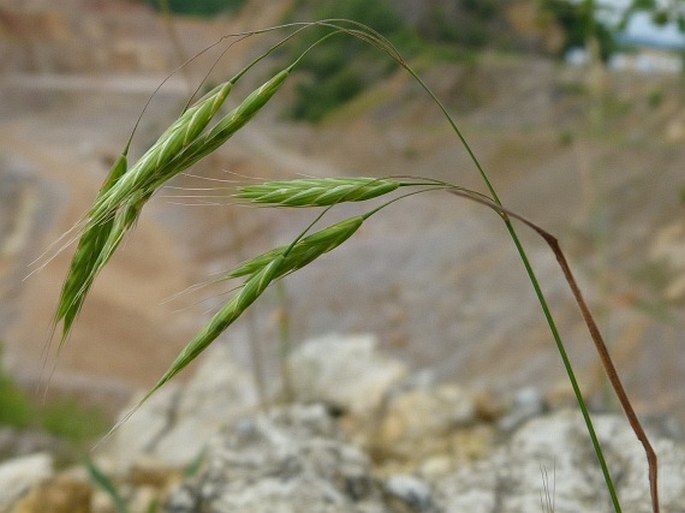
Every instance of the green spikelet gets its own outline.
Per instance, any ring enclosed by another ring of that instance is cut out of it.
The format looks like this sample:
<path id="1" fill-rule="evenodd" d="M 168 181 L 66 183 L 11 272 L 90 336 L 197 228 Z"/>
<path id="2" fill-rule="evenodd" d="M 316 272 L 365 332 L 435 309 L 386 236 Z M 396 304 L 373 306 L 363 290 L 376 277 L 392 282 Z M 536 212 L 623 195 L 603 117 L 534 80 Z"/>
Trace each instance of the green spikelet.
<path id="1" fill-rule="evenodd" d="M 293 245 L 283 245 L 244 262 L 239 265 L 227 274 L 227 278 L 234 278 L 249 275 L 254 275 L 275 258 L 285 254 L 285 260 L 280 269 L 279 277 L 285 274 L 302 268 L 320 256 L 336 248 L 355 233 L 366 219 L 362 216 L 355 216 L 327 227 L 301 239 Z"/>
<path id="2" fill-rule="evenodd" d="M 232 89 L 232 82 L 226 82 L 216 88 L 203 99 L 185 111 L 158 139 L 136 163 L 126 175 L 118 184 L 96 200 L 93 210 L 93 219 L 105 218 L 122 205 L 130 195 L 145 188 L 147 184 L 155 182 L 172 161 L 186 148 L 191 145 L 207 126 L 222 105 Z M 155 191 L 146 190 L 146 194 L 150 194 Z"/>
<path id="3" fill-rule="evenodd" d="M 290 74 L 290 67 L 277 74 L 243 100 L 240 105 L 222 119 L 212 128 L 207 132 L 198 137 L 181 153 L 170 163 L 150 186 L 155 188 L 218 148 L 248 122 L 266 104 L 282 85 Z"/>
<path id="4" fill-rule="evenodd" d="M 203 351 L 245 311 L 264 291 L 267 287 L 280 273 L 281 267 L 284 263 L 284 258 L 280 256 L 273 259 L 259 271 L 247 279 L 240 291 L 220 310 L 213 317 L 207 325 L 190 341 L 177 357 L 165 374 L 147 394 L 141 403 L 188 365 Z"/>
<path id="5" fill-rule="evenodd" d="M 61 347 L 69 332 L 74 321 L 82 307 L 85 292 L 89 288 L 96 270 L 99 256 L 109 237 L 114 224 L 114 219 L 107 219 L 102 222 L 89 224 L 80 238 L 61 292 L 55 318 L 55 324 L 63 320 Z M 123 153 L 116 159 L 97 195 L 104 195 L 127 171 L 127 158 Z"/>
<path id="6" fill-rule="evenodd" d="M 240 199 L 246 199 L 254 203 L 276 206 L 296 207 L 329 206 L 337 203 L 362 201 L 381 196 L 397 189 L 402 184 L 396 180 L 388 179 L 360 178 L 323 178 L 315 179 L 278 180 L 240 187 L 234 197 Z"/>

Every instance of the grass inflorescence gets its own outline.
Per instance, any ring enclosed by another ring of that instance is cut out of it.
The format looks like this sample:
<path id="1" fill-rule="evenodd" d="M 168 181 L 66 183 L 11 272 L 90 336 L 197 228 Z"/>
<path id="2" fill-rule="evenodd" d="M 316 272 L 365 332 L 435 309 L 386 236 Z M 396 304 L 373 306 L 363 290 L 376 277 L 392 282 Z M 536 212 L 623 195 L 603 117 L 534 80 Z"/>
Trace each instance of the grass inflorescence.
<path id="1" fill-rule="evenodd" d="M 259 112 L 279 90 L 298 63 L 315 47 L 333 36 L 344 35 L 352 36 L 382 51 L 411 75 L 440 110 L 474 164 L 488 191 L 487 196 L 455 185 L 430 179 L 366 178 L 314 178 L 266 181 L 238 187 L 232 197 L 239 201 L 261 206 L 304 208 L 325 207 L 315 220 L 289 244 L 275 248 L 243 262 L 225 275 L 226 279 L 244 279 L 235 294 L 185 347 L 163 375 L 145 396 L 141 403 L 180 372 L 241 316 L 271 284 L 304 267 L 348 240 L 370 216 L 411 195 L 440 190 L 486 205 L 501 217 L 517 250 L 540 303 L 583 415 L 615 512 L 620 513 L 621 509 L 616 490 L 571 363 L 538 280 L 512 222 L 521 221 L 541 236 L 553 251 L 575 298 L 607 374 L 632 427 L 647 452 L 653 513 L 658 513 L 656 456 L 624 390 L 607 349 L 556 238 L 537 225 L 504 207 L 488 175 L 450 114 L 438 98 L 387 39 L 366 26 L 347 20 L 325 20 L 314 23 L 296 23 L 272 29 L 290 29 L 291 33 L 231 79 L 218 86 L 180 115 L 149 150 L 132 166 L 128 166 L 128 145 L 114 166 L 82 223 L 83 229 L 60 298 L 55 319 L 56 323 L 62 322 L 62 343 L 67 335 L 97 274 L 107 263 L 118 247 L 126 232 L 134 226 L 145 204 L 166 182 L 221 146 Z M 274 49 L 288 42 L 310 27 L 317 27 L 327 32 L 291 63 L 250 94 L 229 113 L 214 120 L 237 80 Z M 383 197 L 396 192 L 393 198 L 370 210 L 313 232 L 314 225 L 331 209 L 342 203 L 357 202 Z M 400 187 L 412 189 L 407 193 L 396 193 Z M 237 35 L 244 37 L 258 32 Z"/>
<path id="2" fill-rule="evenodd" d="M 278 277 L 306 266 L 325 253 L 329 252 L 337 247 L 354 234 L 364 222 L 364 216 L 355 216 L 320 230 L 308 236 L 302 238 L 293 244 L 284 245 L 265 252 L 242 263 L 227 273 L 226 278 L 237 278 L 243 276 L 253 276 L 279 256 L 283 256 L 285 260 L 278 275 Z"/>
<path id="3" fill-rule="evenodd" d="M 333 205 L 342 201 L 362 201 L 377 197 L 393 191 L 401 185 L 399 181 L 391 179 L 380 179 L 356 177 L 343 177 L 340 178 L 277 180 L 239 187 L 238 192 L 232 195 L 236 198 L 249 200 L 254 203 L 275 206 L 302 207 L 325 206 Z"/>

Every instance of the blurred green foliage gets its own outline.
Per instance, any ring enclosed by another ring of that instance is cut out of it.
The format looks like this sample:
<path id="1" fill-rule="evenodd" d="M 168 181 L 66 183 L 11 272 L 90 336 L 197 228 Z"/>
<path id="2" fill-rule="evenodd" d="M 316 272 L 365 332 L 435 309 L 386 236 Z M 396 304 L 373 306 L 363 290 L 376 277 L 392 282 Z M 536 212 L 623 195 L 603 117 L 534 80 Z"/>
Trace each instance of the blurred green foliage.
<path id="1" fill-rule="evenodd" d="M 662 90 L 658 89 L 654 89 L 648 94 L 647 101 L 650 108 L 655 109 L 659 107 L 663 104 L 664 98 L 664 94 Z"/>
<path id="2" fill-rule="evenodd" d="M 25 395 L 4 372 L 0 368 L 0 425 L 7 425 L 19 428 L 25 428 L 30 426 L 35 415 L 33 406 Z"/>
<path id="3" fill-rule="evenodd" d="M 87 458 L 85 462 L 85 466 L 91 481 L 101 489 L 110 499 L 114 506 L 116 513 L 129 513 L 129 509 L 123 496 L 120 492 L 118 487 L 115 483 L 94 461 L 89 458 Z"/>
<path id="4" fill-rule="evenodd" d="M 49 403 L 39 413 L 40 425 L 48 432 L 56 436 L 75 442 L 91 440 L 105 432 L 108 428 L 110 423 L 99 409 L 92 407 L 86 407 L 72 399 L 63 399 Z"/>
<path id="5" fill-rule="evenodd" d="M 200 16 L 212 16 L 236 10 L 243 6 L 247 0 L 147 0 L 148 3 L 158 10 L 164 10 L 168 8 L 170 12 L 177 14 Z"/>
<path id="6" fill-rule="evenodd" d="M 410 21 L 399 11 L 397 4 L 389 0 L 350 0 L 343 2 L 328 0 L 314 2 L 310 0 L 298 0 L 285 21 L 309 19 L 351 19 L 367 25 L 380 33 L 401 49 L 404 57 L 414 57 L 420 55 L 429 60 L 460 60 L 471 57 L 464 49 L 479 48 L 488 41 L 487 32 L 482 23 L 500 9 L 498 0 L 459 0 L 457 10 L 444 12 L 440 3 L 430 6 L 425 19 Z M 300 81 L 296 88 L 296 98 L 291 112 L 292 118 L 314 122 L 322 120 L 326 115 L 356 96 L 370 85 L 392 72 L 398 66 L 381 52 L 366 43 L 352 37 L 341 35 L 328 40 L 326 44 L 316 48 L 299 64 L 299 69 L 306 78 Z M 308 31 L 289 50 L 285 58 L 292 60 L 317 40 L 324 32 Z"/>
<path id="7" fill-rule="evenodd" d="M 0 424 L 20 429 L 33 428 L 41 428 L 53 435 L 75 442 L 90 440 L 103 433 L 108 427 L 109 423 L 104 414 L 96 408 L 87 408 L 71 399 L 53 401 L 46 405 L 37 405 L 7 374 L 0 365 Z M 0 362 L 2 348 L 0 343 Z"/>
<path id="8" fill-rule="evenodd" d="M 565 53 L 568 49 L 576 47 L 585 47 L 590 40 L 595 40 L 599 47 L 599 53 L 602 60 L 606 61 L 617 48 L 613 32 L 607 26 L 596 19 L 596 2 L 591 0 L 584 0 L 580 2 L 570 2 L 566 0 L 542 0 L 541 9 L 551 14 L 564 33 L 564 43 L 561 51 Z"/>
<path id="9" fill-rule="evenodd" d="M 387 57 L 363 42 L 351 37 L 340 35 L 326 41 L 326 45 L 319 46 L 303 60 L 298 69 L 309 78 L 298 83 L 296 100 L 291 115 L 296 119 L 318 122 L 328 113 L 355 96 L 369 84 L 389 73 L 394 67 Z M 409 26 L 398 14 L 389 0 L 351 0 L 344 2 L 325 0 L 312 5 L 308 2 L 299 1 L 290 14 L 289 20 L 309 18 L 314 19 L 344 18 L 355 20 L 371 27 L 390 39 L 407 41 L 413 37 Z M 290 48 L 287 58 L 291 60 L 295 58 L 322 35 L 322 31 L 309 31 Z"/>
<path id="10" fill-rule="evenodd" d="M 655 0 L 633 0 L 624 13 L 620 27 L 625 28 L 630 18 L 635 12 L 642 11 L 650 13 L 652 21 L 657 25 L 665 25 L 671 22 L 675 22 L 680 31 L 685 32 L 685 3 L 681 0 L 675 0 L 671 2 L 663 2 Z"/>

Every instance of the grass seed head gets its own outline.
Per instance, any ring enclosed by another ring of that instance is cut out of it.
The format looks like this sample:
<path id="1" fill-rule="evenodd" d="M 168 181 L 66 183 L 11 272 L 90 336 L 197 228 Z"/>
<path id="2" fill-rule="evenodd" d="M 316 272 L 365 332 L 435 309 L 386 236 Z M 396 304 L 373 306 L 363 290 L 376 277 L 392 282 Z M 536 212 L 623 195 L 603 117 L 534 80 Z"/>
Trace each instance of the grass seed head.
<path id="1" fill-rule="evenodd" d="M 61 291 L 55 318 L 56 323 L 63 321 L 61 346 L 68 334 L 74 321 L 82 307 L 85 292 L 89 289 L 97 267 L 99 256 L 107 243 L 113 224 L 113 219 L 98 223 L 89 223 L 79 241 Z M 127 157 L 123 154 L 116 159 L 97 195 L 105 194 L 127 171 Z"/>
<path id="2" fill-rule="evenodd" d="M 216 313 L 210 321 L 184 348 L 167 371 L 157 383 L 146 395 L 143 401 L 146 399 L 189 364 L 203 351 L 224 331 L 261 295 L 271 282 L 280 275 L 280 269 L 284 262 L 283 256 L 277 256 L 257 272 L 248 278 L 238 293 Z"/>
<path id="3" fill-rule="evenodd" d="M 231 112 L 223 118 L 211 129 L 206 133 L 199 137 L 181 154 L 176 158 L 176 166 L 184 169 L 196 162 L 219 147 L 250 120 L 271 98 L 279 89 L 289 75 L 290 70 L 286 69 L 281 71 L 249 95 Z"/>
<path id="4" fill-rule="evenodd" d="M 290 74 L 287 69 L 280 72 L 252 93 L 231 113 L 221 120 L 213 129 L 202 135 L 202 133 L 231 91 L 232 83 L 227 82 L 217 87 L 207 96 L 188 109 L 159 137 L 157 141 L 138 161 L 131 169 L 127 170 L 126 159 L 123 155 L 115 162 L 90 211 L 88 222 L 80 240 L 61 294 L 56 316 L 56 322 L 63 321 L 63 341 L 82 306 L 86 294 L 98 273 L 115 251 L 127 230 L 134 224 L 144 204 L 162 184 L 217 148 L 254 116 L 259 109 L 265 105 Z"/>
<path id="5" fill-rule="evenodd" d="M 222 119 L 209 131 L 202 133 L 229 93 L 232 86 L 229 81 L 214 94 L 187 110 L 158 140 L 113 188 L 96 201 L 93 216 L 99 219 L 106 217 L 116 210 L 132 195 L 139 191 L 144 191 L 145 195 L 150 196 L 167 181 L 219 147 L 250 120 L 273 96 L 289 75 L 291 70 L 287 69 L 278 73 L 243 100 L 240 105 Z"/>
<path id="6" fill-rule="evenodd" d="M 108 173 L 107 177 L 103 183 L 99 192 L 99 194 L 104 192 L 108 190 L 127 172 L 128 168 L 127 159 L 126 155 L 121 154 L 114 163 Z"/>
<path id="7" fill-rule="evenodd" d="M 116 250 L 129 228 L 136 222 L 142 208 L 144 201 L 140 199 L 130 203 L 112 218 L 100 223 L 94 224 L 87 227 L 79 242 L 60 296 L 55 322 L 63 321 L 61 346 L 66 338 L 97 275 L 107 263 Z"/>
<path id="8" fill-rule="evenodd" d="M 172 160 L 186 147 L 192 143 L 195 139 L 207 126 L 218 110 L 222 106 L 232 87 L 232 82 L 226 82 L 210 95 L 185 111 L 172 126 L 163 133 L 151 150 L 152 154 L 151 159 L 157 169 L 161 169 Z"/>
<path id="9" fill-rule="evenodd" d="M 395 190 L 400 186 L 400 182 L 390 179 L 358 178 L 331 178 L 280 180 L 264 182 L 259 184 L 243 186 L 233 196 L 239 199 L 245 199 L 255 203 L 275 206 L 298 207 L 328 206 L 343 202 L 362 201 L 381 196 Z"/>
<path id="10" fill-rule="evenodd" d="M 138 191 L 144 190 L 146 195 L 151 195 L 155 190 L 150 188 L 152 184 L 161 184 L 160 179 L 170 175 L 169 168 L 173 169 L 177 167 L 171 164 L 187 148 L 197 139 L 223 104 L 232 88 L 232 82 L 226 82 L 216 88 L 207 96 L 185 111 L 157 140 L 122 178 L 116 185 L 97 198 L 93 211 L 93 217 L 99 219 L 110 215 Z M 185 168 L 179 168 L 177 172 L 181 172 Z"/>
<path id="11" fill-rule="evenodd" d="M 363 216 L 356 216 L 332 225 L 298 241 L 293 245 L 282 246 L 246 262 L 233 271 L 233 276 L 249 275 L 240 291 L 234 296 L 186 346 L 155 386 L 149 391 L 144 400 L 176 375 L 192 361 L 224 331 L 261 295 L 271 282 L 288 273 L 303 267 L 323 254 L 335 248 L 348 238 L 360 227 L 364 220 Z"/>
<path id="12" fill-rule="evenodd" d="M 293 245 L 284 245 L 257 256 L 240 264 L 226 275 L 228 279 L 257 273 L 277 257 L 284 256 L 284 261 L 280 267 L 278 277 L 302 268 L 320 256 L 336 248 L 356 232 L 365 220 L 362 216 L 356 216 L 344 220 L 316 232 L 309 236 L 302 238 Z"/>

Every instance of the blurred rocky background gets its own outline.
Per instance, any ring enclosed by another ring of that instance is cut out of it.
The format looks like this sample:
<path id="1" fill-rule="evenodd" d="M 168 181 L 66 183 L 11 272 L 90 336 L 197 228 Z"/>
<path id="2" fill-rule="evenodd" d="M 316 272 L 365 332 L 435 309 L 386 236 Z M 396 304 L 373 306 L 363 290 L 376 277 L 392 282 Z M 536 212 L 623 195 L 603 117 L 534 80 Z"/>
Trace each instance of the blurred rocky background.
<path id="1" fill-rule="evenodd" d="M 493 511 L 519 512 L 600 510 L 609 508 L 608 496 L 579 412 L 552 395 L 527 388 L 505 403 L 488 394 L 448 382 L 436 383 L 424 373 L 411 373 L 406 365 L 380 352 L 372 335 L 330 336 L 306 341 L 285 362 L 294 379 L 291 388 L 260 401 L 250 373 L 238 365 L 227 348 L 218 345 L 209 349 L 210 356 L 186 385 L 174 383 L 161 391 L 90 455 L 87 466 L 58 460 L 54 444 L 37 447 L 2 447 L 10 453 L 0 464 L 0 511 L 110 513 L 163 511 L 167 513 L 300 511 L 406 513 L 416 512 Z M 635 512 L 651 512 L 643 449 L 620 414 L 596 414 L 596 427 L 617 484 L 623 507 Z M 649 419 L 648 429 L 663 471 L 660 489 L 664 511 L 679 511 L 685 491 L 685 447 L 679 425 L 666 415 Z"/>
<path id="2" fill-rule="evenodd" d="M 563 1 L 308 2 L 304 1 L 154 2 L 116 0 L 0 1 L 0 417 L 0 456 L 32 480 L 0 491 L 0 511 L 54 511 L 27 507 L 47 501 L 42 494 L 69 492 L 81 502 L 63 511 L 112 511 L 111 500 L 76 461 L 89 442 L 107 428 L 136 393 L 154 383 L 180 349 L 225 298 L 226 288 L 209 287 L 176 298 L 176 294 L 249 256 L 291 239 L 311 221 L 311 212 L 236 208 L 217 191 L 193 190 L 256 177 L 421 175 L 482 189 L 475 168 L 440 114 L 411 79 L 375 52 L 343 40 L 311 56 L 279 97 L 225 147 L 179 179 L 149 204 L 136 231 L 100 277 L 60 358 L 45 352 L 57 297 L 71 254 L 71 246 L 33 273 L 74 235 L 67 232 L 88 207 L 112 161 L 119 155 L 149 96 L 173 69 L 225 35 L 296 20 L 346 16 L 363 20 L 389 36 L 451 110 L 508 206 L 556 234 L 582 284 L 638 412 L 647 420 L 677 477 L 671 497 L 682 497 L 682 451 L 679 425 L 685 421 L 685 398 L 676 385 L 682 381 L 685 286 L 685 95 L 679 9 L 618 15 L 602 2 L 595 18 Z M 249 318 L 219 340 L 213 371 L 192 378 L 195 368 L 159 394 L 96 456 L 96 463 L 140 512 L 160 493 L 167 511 L 192 511 L 200 506 L 274 512 L 273 501 L 291 491 L 293 512 L 303 500 L 334 504 L 332 511 L 490 511 L 495 503 L 512 512 L 539 508 L 540 487 L 556 468 L 556 511 L 578 511 L 606 503 L 598 477 L 578 483 L 568 476 L 595 476 L 589 448 L 547 447 L 538 433 L 568 433 L 573 443 L 587 444 L 574 414 L 567 381 L 535 297 L 500 220 L 485 209 L 439 193 L 411 199 L 376 216 L 355 238 L 265 296 Z M 588 398 L 602 416 L 601 431 L 627 480 L 621 484 L 630 511 L 646 511 L 642 459 L 620 417 L 581 319 L 551 253 L 540 240 L 520 228 Z M 137 157 L 175 117 L 226 44 L 200 56 L 164 83 L 140 121 L 131 149 Z M 225 79 L 278 39 L 270 34 L 236 43 L 210 74 L 208 84 Z M 368 361 L 378 382 L 367 382 L 334 361 L 333 334 L 370 333 L 343 345 L 350 362 Z M 273 57 L 231 95 L 239 98 L 295 55 L 286 51 Z M 235 494 L 206 492 L 220 482 L 253 483 L 269 497 L 259 498 L 237 483 Z M 305 373 L 313 366 L 331 374 L 327 382 Z M 256 468 L 240 464 L 229 472 L 227 461 L 258 461 Z M 646 16 L 658 35 L 638 31 Z M 196 460 L 203 463 L 191 479 L 183 476 Z M 309 366 L 319 350 L 331 357 Z M 256 415 L 268 397 L 269 414 Z M 36 389 L 49 381 L 45 399 Z M 322 346 L 301 344 L 313 338 Z"/>

